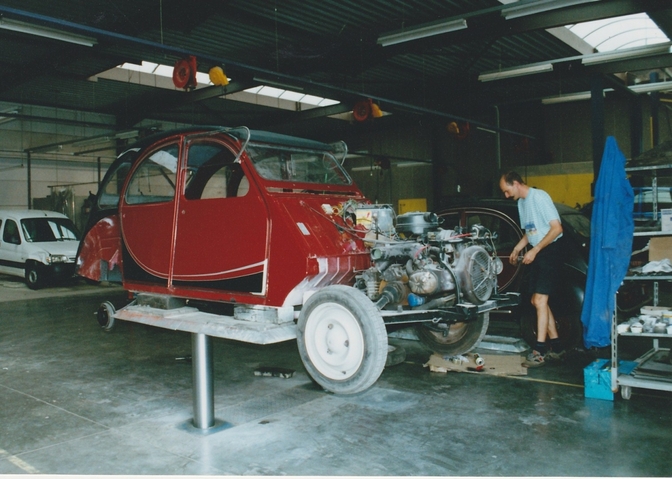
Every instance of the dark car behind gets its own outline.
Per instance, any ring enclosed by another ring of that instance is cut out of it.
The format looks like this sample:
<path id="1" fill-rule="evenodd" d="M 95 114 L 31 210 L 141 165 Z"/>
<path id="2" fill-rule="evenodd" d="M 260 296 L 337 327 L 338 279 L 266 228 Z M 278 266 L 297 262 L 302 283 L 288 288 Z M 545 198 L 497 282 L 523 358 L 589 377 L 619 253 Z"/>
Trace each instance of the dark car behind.
<path id="1" fill-rule="evenodd" d="M 438 214 L 444 221 L 441 227 L 448 229 L 457 226 L 469 227 L 475 224 L 481 224 L 498 235 L 495 241 L 496 252 L 504 264 L 504 269 L 498 278 L 498 284 L 501 292 L 521 292 L 521 303 L 506 317 L 519 322 L 521 335 L 529 344 L 533 344 L 536 338 L 536 313 L 530 302 L 528 274 L 527 266 L 520 264 L 514 266 L 508 262 L 508 258 L 514 247 L 522 237 L 523 233 L 520 227 L 517 205 L 515 201 L 504 199 L 469 199 L 442 209 Z M 560 240 L 562 259 L 562 268 L 557 273 L 557 290 L 549 299 L 549 303 L 555 317 L 560 337 L 568 348 L 578 346 L 582 339 L 581 311 L 584 297 L 590 246 L 590 220 L 578 210 L 556 203 L 563 227 L 563 236 Z M 497 315 L 498 320 L 503 315 Z"/>

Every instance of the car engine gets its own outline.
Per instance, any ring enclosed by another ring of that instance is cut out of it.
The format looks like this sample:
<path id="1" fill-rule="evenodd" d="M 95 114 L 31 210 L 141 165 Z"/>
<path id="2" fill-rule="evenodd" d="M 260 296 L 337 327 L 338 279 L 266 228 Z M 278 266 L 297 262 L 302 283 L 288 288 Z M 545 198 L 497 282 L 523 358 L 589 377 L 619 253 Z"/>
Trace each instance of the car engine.
<path id="1" fill-rule="evenodd" d="M 358 276 L 356 286 L 367 294 L 380 310 L 406 308 L 417 310 L 439 309 L 466 302 L 479 305 L 488 300 L 497 290 L 497 277 L 503 266 L 495 251 L 494 242 L 496 235 L 481 225 L 475 225 L 468 229 L 457 227 L 451 230 L 440 228 L 440 218 L 433 212 L 411 212 L 395 216 L 390 205 L 359 205 L 353 207 L 358 228 L 366 230 L 365 241 L 369 247 L 373 266 Z M 343 213 L 347 214 L 347 206 Z"/>

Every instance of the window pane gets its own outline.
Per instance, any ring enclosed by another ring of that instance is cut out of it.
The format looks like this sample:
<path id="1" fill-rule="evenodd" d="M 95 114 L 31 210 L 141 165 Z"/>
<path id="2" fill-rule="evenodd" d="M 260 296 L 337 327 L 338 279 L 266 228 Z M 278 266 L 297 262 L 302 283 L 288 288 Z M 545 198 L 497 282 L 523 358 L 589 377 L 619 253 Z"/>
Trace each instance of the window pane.
<path id="1" fill-rule="evenodd" d="M 25 238 L 30 242 L 46 242 L 70 240 L 78 240 L 78 234 L 74 225 L 69 219 L 53 218 L 31 218 L 22 220 L 21 222 Z"/>
<path id="2" fill-rule="evenodd" d="M 126 203 L 131 204 L 141 204 L 173 201 L 174 197 L 178 159 L 178 145 L 171 145 L 155 152 L 145 158 L 133 175 L 126 193 Z"/>
<path id="3" fill-rule="evenodd" d="M 3 234 L 3 241 L 12 244 L 20 244 L 21 242 L 17 225 L 13 220 L 7 220 L 5 226 Z"/>
<path id="4" fill-rule="evenodd" d="M 108 207 L 114 207 L 118 206 L 121 190 L 125 179 L 131 167 L 131 161 L 120 164 L 112 174 L 108 178 L 105 184 L 103 184 L 101 188 L 102 192 L 98 201 L 98 203 L 101 208 Z"/>
<path id="5" fill-rule="evenodd" d="M 245 195 L 249 186 L 239 163 L 232 163 L 235 158 L 232 152 L 221 145 L 217 144 L 200 143 L 190 145 L 187 164 L 187 177 L 185 185 L 185 198 L 192 200 L 199 199 L 225 198 Z"/>
<path id="6" fill-rule="evenodd" d="M 298 152 L 280 148 L 264 147 L 256 145 L 246 150 L 253 162 L 255 168 L 263 178 L 276 181 L 301 182 L 308 183 L 346 185 L 351 184 L 351 179 L 331 154 L 318 152 Z"/>

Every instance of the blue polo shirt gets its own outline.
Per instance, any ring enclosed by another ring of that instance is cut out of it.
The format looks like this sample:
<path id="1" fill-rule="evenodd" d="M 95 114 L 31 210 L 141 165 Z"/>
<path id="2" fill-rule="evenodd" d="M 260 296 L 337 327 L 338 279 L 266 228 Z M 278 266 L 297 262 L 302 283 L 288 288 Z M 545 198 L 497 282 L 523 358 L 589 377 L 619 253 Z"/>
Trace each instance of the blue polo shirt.
<path id="1" fill-rule="evenodd" d="M 537 245 L 546 235 L 550 230 L 550 222 L 553 220 L 561 221 L 559 214 L 550 196 L 545 191 L 530 187 L 526 198 L 520 198 L 517 203 L 521 223 L 521 227 L 527 235 L 529 244 L 533 247 Z M 562 237 L 561 233 L 558 238 Z"/>

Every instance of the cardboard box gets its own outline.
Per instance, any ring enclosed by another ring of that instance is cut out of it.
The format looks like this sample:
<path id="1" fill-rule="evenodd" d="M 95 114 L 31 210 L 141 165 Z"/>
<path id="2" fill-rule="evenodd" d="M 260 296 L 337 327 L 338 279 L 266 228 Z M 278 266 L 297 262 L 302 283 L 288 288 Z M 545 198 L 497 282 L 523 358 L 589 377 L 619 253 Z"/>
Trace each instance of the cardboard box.
<path id="1" fill-rule="evenodd" d="M 474 361 L 475 357 L 473 353 L 468 353 L 462 356 L 467 362 L 458 361 L 454 361 L 435 352 L 423 366 L 429 367 L 430 371 L 443 373 L 452 372 L 464 372 L 500 376 L 514 376 L 527 375 L 527 368 L 522 366 L 523 359 L 517 354 L 479 354 L 484 363 L 480 368 Z"/>
<path id="2" fill-rule="evenodd" d="M 604 359 L 600 359 L 593 362 L 584 368 L 584 397 L 591 398 L 609 400 L 614 400 L 614 394 L 611 388 L 611 371 L 610 360 Z M 619 375 L 624 374 L 630 374 L 638 364 L 633 361 L 627 361 L 621 360 L 619 363 Z"/>
<path id="3" fill-rule="evenodd" d="M 670 259 L 672 262 L 672 237 L 664 236 L 659 237 L 651 237 L 649 244 L 649 261 L 659 261 L 666 258 Z"/>
<path id="4" fill-rule="evenodd" d="M 661 209 L 661 231 L 672 231 L 672 209 Z"/>

